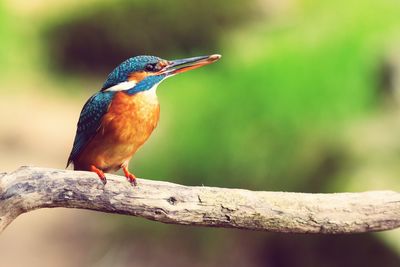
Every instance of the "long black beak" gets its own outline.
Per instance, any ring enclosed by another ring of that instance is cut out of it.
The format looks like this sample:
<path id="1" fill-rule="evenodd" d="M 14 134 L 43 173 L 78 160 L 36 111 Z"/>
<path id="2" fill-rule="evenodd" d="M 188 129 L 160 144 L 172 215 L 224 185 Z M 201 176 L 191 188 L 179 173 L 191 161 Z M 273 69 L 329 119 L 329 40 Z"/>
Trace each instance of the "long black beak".
<path id="1" fill-rule="evenodd" d="M 168 65 L 166 66 L 162 72 L 168 75 L 172 75 L 201 67 L 202 66 L 207 65 L 213 63 L 222 57 L 218 54 L 213 54 L 215 55 L 204 56 L 194 57 L 190 58 L 180 59 L 168 61 Z"/>

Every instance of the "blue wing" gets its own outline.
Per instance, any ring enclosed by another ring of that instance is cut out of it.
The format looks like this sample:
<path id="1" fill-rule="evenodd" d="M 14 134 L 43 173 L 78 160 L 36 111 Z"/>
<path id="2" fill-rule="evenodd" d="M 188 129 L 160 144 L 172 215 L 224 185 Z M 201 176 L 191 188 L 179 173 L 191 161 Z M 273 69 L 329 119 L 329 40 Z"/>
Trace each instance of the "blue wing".
<path id="1" fill-rule="evenodd" d="M 67 166 L 73 161 L 75 160 L 77 156 L 81 153 L 90 140 L 94 137 L 98 130 L 101 125 L 101 122 L 103 117 L 107 111 L 111 102 L 115 92 L 107 92 L 99 92 L 93 95 L 85 104 L 81 112 L 79 120 L 77 125 L 77 129 L 72 150 L 68 159 Z"/>

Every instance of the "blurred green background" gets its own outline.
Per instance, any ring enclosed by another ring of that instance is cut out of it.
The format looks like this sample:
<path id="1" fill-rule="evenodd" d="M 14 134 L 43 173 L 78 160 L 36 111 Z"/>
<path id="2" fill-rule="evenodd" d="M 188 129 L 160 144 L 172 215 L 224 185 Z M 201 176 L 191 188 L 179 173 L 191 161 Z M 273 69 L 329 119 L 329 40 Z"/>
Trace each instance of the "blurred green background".
<path id="1" fill-rule="evenodd" d="M 359 0 L 315 1 L 307 0 L 153 1 L 91 0 L 87 1 L 3 0 L 0 4 L 0 122 L 0 171 L 11 171 L 22 165 L 64 168 L 73 140 L 77 120 L 82 106 L 88 97 L 100 88 L 109 71 L 126 58 L 140 54 L 152 54 L 168 59 L 218 53 L 224 55 L 218 63 L 169 79 L 158 88 L 161 109 L 161 120 L 156 131 L 131 162 L 134 173 L 140 177 L 186 184 L 266 190 L 317 192 L 380 190 L 400 190 L 400 2 L 391 0 Z M 400 266 L 400 231 L 372 234 L 336 236 L 279 234 L 220 229 L 195 228 L 162 224 L 135 218 L 82 211 L 57 209 L 38 211 L 22 216 L 0 237 L 0 255 L 5 266 L 164 266 Z M 18 256 L 22 250 L 25 257 Z"/>

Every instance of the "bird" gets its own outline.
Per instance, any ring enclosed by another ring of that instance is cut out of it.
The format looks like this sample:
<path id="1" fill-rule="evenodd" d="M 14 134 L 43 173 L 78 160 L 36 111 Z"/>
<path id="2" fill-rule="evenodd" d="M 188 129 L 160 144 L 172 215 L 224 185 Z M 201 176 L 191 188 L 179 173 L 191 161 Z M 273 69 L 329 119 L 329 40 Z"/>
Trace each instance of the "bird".
<path id="1" fill-rule="evenodd" d="M 137 186 L 136 176 L 127 169 L 130 160 L 138 149 L 146 142 L 157 125 L 159 120 L 160 107 L 156 92 L 158 85 L 167 78 L 214 62 L 222 57 L 218 54 L 203 56 L 172 60 L 166 60 L 155 56 L 143 55 L 129 58 L 116 67 L 108 76 L 101 89 L 89 98 L 83 107 L 78 121 L 73 146 L 67 161 L 67 168 L 72 163 L 75 170 L 90 171 L 96 173 L 104 185 L 107 183 L 105 173 L 122 169 L 126 178 L 133 186 Z"/>

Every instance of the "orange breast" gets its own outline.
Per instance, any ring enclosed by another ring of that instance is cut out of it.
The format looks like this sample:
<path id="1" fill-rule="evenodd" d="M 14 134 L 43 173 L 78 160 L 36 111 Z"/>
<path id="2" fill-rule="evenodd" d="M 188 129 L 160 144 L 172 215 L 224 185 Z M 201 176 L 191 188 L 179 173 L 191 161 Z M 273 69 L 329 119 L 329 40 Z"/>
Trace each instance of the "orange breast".
<path id="1" fill-rule="evenodd" d="M 117 92 L 110 106 L 109 110 L 103 118 L 101 126 L 97 134 L 80 155 L 78 161 L 83 165 L 85 165 L 83 169 L 89 168 L 91 164 L 103 170 L 118 170 L 123 164 L 127 164 L 130 159 L 136 151 L 149 137 L 154 129 L 157 125 L 159 118 L 159 104 L 154 90 L 149 90 L 132 95 L 129 95 L 123 92 Z"/>

